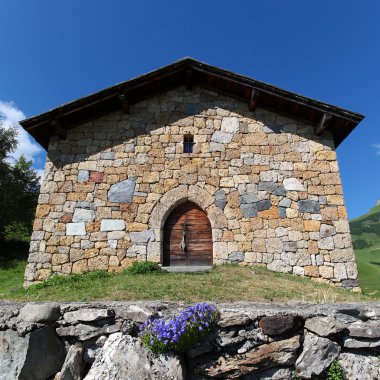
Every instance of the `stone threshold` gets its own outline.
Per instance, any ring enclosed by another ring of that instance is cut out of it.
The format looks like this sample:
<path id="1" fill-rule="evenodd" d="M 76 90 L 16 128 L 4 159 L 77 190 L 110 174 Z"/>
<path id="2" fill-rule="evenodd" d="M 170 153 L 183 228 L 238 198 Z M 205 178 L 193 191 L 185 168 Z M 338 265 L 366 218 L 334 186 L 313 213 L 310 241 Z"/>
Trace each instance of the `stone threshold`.
<path id="1" fill-rule="evenodd" d="M 206 272 L 212 269 L 212 266 L 163 266 L 162 269 L 169 272 L 183 272 L 187 273 L 202 272 Z"/>

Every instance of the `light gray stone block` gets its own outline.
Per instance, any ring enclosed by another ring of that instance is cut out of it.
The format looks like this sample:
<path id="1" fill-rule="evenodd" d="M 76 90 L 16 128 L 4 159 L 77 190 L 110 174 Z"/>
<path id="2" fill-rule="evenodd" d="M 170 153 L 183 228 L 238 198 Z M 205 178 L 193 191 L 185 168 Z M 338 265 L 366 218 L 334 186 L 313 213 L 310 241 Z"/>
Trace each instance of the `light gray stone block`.
<path id="1" fill-rule="evenodd" d="M 339 345 L 326 338 L 320 337 L 310 333 L 306 333 L 304 343 L 303 350 L 296 362 L 296 372 L 303 378 L 309 379 L 322 374 L 325 369 L 337 358 L 341 350 Z"/>
<path id="2" fill-rule="evenodd" d="M 77 223 L 67 223 L 66 228 L 66 235 L 71 236 L 78 235 L 82 235 L 80 236 L 86 235 L 85 223 L 83 222 L 79 222 Z"/>
<path id="3" fill-rule="evenodd" d="M 336 233 L 336 231 L 334 227 L 330 225 L 324 224 L 322 224 L 320 228 L 320 237 L 323 238 L 324 238 L 335 235 Z"/>
<path id="4" fill-rule="evenodd" d="M 106 153 L 101 153 L 100 158 L 100 159 L 105 160 L 114 160 L 115 158 L 115 153 L 113 152 L 104 152 Z"/>
<path id="5" fill-rule="evenodd" d="M 111 186 L 109 191 L 108 194 L 108 198 L 110 202 L 119 203 L 130 203 L 132 200 L 133 195 L 135 191 L 136 179 L 137 178 L 131 178 L 126 180 L 125 180 L 115 184 Z"/>
<path id="6" fill-rule="evenodd" d="M 88 181 L 89 177 L 89 171 L 85 170 L 79 170 L 78 175 L 78 182 L 84 182 Z"/>
<path id="7" fill-rule="evenodd" d="M 288 178 L 283 180 L 283 184 L 284 188 L 288 191 L 306 191 L 305 187 L 304 186 L 298 179 L 294 178 Z"/>
<path id="8" fill-rule="evenodd" d="M 287 198 L 283 198 L 279 203 L 279 206 L 282 207 L 289 208 L 291 205 L 291 200 Z"/>
<path id="9" fill-rule="evenodd" d="M 212 152 L 216 152 L 218 151 L 223 152 L 225 151 L 225 147 L 224 144 L 213 142 L 210 143 L 209 151 Z"/>
<path id="10" fill-rule="evenodd" d="M 237 117 L 225 117 L 222 119 L 221 130 L 221 131 L 233 134 L 239 131 L 239 121 Z"/>
<path id="11" fill-rule="evenodd" d="M 231 252 L 233 253 L 229 254 L 229 261 L 236 262 L 240 262 L 244 261 L 244 256 L 245 256 L 243 252 Z"/>
<path id="12" fill-rule="evenodd" d="M 139 232 L 130 232 L 129 235 L 133 243 L 146 243 L 152 239 L 153 239 L 154 235 L 153 230 L 149 229 L 150 230 L 147 230 Z"/>
<path id="13" fill-rule="evenodd" d="M 231 142 L 233 135 L 229 133 L 218 131 L 216 131 L 212 136 L 211 141 L 218 143 L 226 144 Z"/>
<path id="14" fill-rule="evenodd" d="M 14 330 L 0 331 L 0 340 L 2 343 L 2 348 L 0 351 L 0 380 L 23 379 L 42 379 L 53 378 L 56 373 L 61 369 L 65 356 L 64 347 L 62 343 L 56 335 L 53 327 L 49 326 L 45 326 L 41 328 L 33 331 L 24 337 L 20 337 Z M 40 362 L 40 366 L 35 364 Z"/>
<path id="15" fill-rule="evenodd" d="M 73 223 L 80 222 L 93 221 L 95 218 L 95 211 L 93 210 L 86 209 L 80 208 L 76 208 L 72 220 Z"/>
<path id="16" fill-rule="evenodd" d="M 243 213 L 244 218 L 258 217 L 258 212 L 257 208 L 255 204 L 241 204 L 240 207 Z"/>
<path id="17" fill-rule="evenodd" d="M 101 224 L 100 231 L 104 232 L 109 231 L 123 231 L 125 228 L 125 221 L 121 219 L 103 219 L 102 221 L 101 219 Z"/>
<path id="18" fill-rule="evenodd" d="M 243 204 L 248 204 L 258 202 L 259 200 L 258 196 L 255 194 L 248 194 L 240 196 L 240 203 Z"/>
<path id="19" fill-rule="evenodd" d="M 133 143 L 128 143 L 126 144 L 125 144 L 124 148 L 124 152 L 129 153 L 133 152 L 135 148 L 135 144 Z"/>

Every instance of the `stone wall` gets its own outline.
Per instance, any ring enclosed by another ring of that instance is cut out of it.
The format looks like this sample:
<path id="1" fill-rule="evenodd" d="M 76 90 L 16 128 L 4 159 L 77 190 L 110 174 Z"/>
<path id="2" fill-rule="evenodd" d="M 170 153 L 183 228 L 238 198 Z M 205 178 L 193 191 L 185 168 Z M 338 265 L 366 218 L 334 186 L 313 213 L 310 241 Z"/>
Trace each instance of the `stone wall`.
<path id="1" fill-rule="evenodd" d="M 170 355 L 154 355 L 145 349 L 138 337 L 139 326 L 150 318 L 169 317 L 179 313 L 186 305 L 172 303 L 150 302 L 70 303 L 17 304 L 1 302 L 0 313 L 0 380 L 11 380 L 18 379 L 43 380 L 53 378 L 60 380 L 66 379 L 87 380 L 128 379 L 134 380 L 147 379 L 168 380 L 221 378 L 226 379 L 258 379 L 291 380 L 296 375 L 302 379 L 326 379 L 326 372 L 333 361 L 337 361 L 345 371 L 346 379 L 374 380 L 380 378 L 380 303 L 336 304 L 307 304 L 303 303 L 271 304 L 242 303 L 217 305 L 221 315 L 218 329 L 214 335 L 181 357 Z"/>
<path id="2" fill-rule="evenodd" d="M 69 130 L 66 139 L 51 138 L 30 248 L 29 262 L 25 275 L 25 286 L 42 281 L 53 273 L 66 274 L 102 269 L 113 271 L 123 270 L 134 260 L 150 260 L 162 262 L 162 232 L 166 217 L 175 206 L 187 200 L 193 201 L 206 212 L 212 227 L 214 264 L 234 262 L 265 265 L 271 270 L 307 276 L 349 288 L 357 287 L 357 273 L 337 162 L 331 135 L 327 131 L 320 137 L 314 135 L 314 127 L 259 108 L 254 112 L 248 112 L 246 104 L 201 88 L 189 91 L 181 87 L 131 106 L 131 113 L 116 112 Z M 195 143 L 193 154 L 183 153 L 184 134 L 193 134 Z"/>

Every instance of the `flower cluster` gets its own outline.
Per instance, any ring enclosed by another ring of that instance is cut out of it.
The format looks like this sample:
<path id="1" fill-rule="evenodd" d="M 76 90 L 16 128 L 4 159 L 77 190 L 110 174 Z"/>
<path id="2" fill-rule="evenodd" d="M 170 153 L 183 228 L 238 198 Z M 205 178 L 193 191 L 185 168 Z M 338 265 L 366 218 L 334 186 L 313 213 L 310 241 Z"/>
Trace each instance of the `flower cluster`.
<path id="1" fill-rule="evenodd" d="M 140 335 L 145 345 L 154 352 L 160 353 L 165 352 L 173 352 L 182 353 L 188 351 L 193 345 L 201 340 L 215 330 L 219 317 L 219 313 L 215 307 L 206 303 L 199 303 L 185 309 L 177 316 L 170 320 L 158 319 L 148 320 L 145 324 L 140 327 Z"/>

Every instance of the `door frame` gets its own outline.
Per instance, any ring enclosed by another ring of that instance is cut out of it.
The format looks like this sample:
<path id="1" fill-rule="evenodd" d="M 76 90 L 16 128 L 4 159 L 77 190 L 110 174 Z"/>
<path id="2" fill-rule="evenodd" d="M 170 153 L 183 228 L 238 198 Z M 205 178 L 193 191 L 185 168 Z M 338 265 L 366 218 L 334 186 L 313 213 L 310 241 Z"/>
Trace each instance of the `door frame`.
<path id="1" fill-rule="evenodd" d="M 228 227 L 228 221 L 223 211 L 215 205 L 215 197 L 205 190 L 197 185 L 180 185 L 163 194 L 154 206 L 149 219 L 149 228 L 152 232 L 152 236 L 147 243 L 147 260 L 163 264 L 163 228 L 167 217 L 175 207 L 184 202 L 191 201 L 201 208 L 206 213 L 211 224 L 213 244 L 213 263 L 217 264 L 225 262 L 225 258 L 215 257 L 215 252 L 219 252 L 222 250 L 227 250 L 227 243 L 222 241 L 222 235 L 220 231 Z"/>

